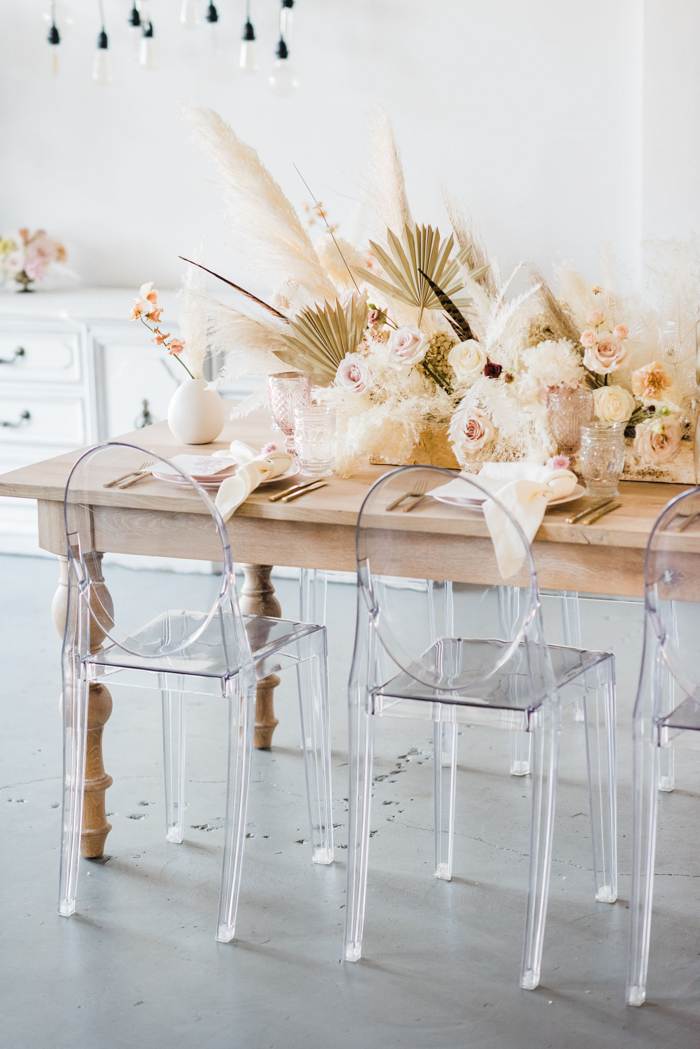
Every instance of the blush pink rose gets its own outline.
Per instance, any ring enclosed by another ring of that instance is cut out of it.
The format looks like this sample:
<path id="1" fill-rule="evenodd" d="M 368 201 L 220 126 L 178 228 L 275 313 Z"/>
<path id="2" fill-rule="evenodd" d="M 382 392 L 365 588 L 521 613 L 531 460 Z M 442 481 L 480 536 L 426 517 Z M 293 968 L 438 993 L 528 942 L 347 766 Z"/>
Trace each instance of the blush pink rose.
<path id="1" fill-rule="evenodd" d="M 449 430 L 449 438 L 459 459 L 477 452 L 491 440 L 495 433 L 495 427 L 492 421 L 482 410 L 474 408 L 464 408 L 455 413 L 452 419 Z"/>
<path id="2" fill-rule="evenodd" d="M 366 391 L 368 384 L 368 376 L 366 364 L 358 354 L 347 354 L 338 367 L 335 379 L 336 386 L 348 391 L 359 394 Z"/>
<path id="3" fill-rule="evenodd" d="M 621 339 L 626 339 L 629 333 L 629 329 L 627 325 L 622 324 L 616 326 L 613 333 Z"/>
<path id="4" fill-rule="evenodd" d="M 597 311 L 593 311 L 588 318 L 588 323 L 596 326 L 600 325 L 603 321 L 603 317 L 601 313 Z"/>
<path id="5" fill-rule="evenodd" d="M 409 325 L 392 332 L 387 347 L 391 366 L 398 369 L 410 368 L 418 364 L 424 359 L 428 346 L 428 337 L 415 325 Z"/>
<path id="6" fill-rule="evenodd" d="M 595 345 L 597 340 L 597 336 L 595 332 L 591 330 L 586 330 L 581 334 L 580 339 L 581 344 L 587 347 Z"/>
<path id="7" fill-rule="evenodd" d="M 680 447 L 681 435 L 681 424 L 676 416 L 667 416 L 649 423 L 638 425 L 635 432 L 634 449 L 646 462 L 657 464 L 664 464 L 672 460 L 677 454 Z"/>
<path id="8" fill-rule="evenodd" d="M 584 365 L 591 371 L 597 374 L 608 374 L 620 368 L 627 358 L 628 351 L 620 337 L 612 333 L 605 332 L 599 334 L 595 345 L 587 345 L 584 356 Z"/>

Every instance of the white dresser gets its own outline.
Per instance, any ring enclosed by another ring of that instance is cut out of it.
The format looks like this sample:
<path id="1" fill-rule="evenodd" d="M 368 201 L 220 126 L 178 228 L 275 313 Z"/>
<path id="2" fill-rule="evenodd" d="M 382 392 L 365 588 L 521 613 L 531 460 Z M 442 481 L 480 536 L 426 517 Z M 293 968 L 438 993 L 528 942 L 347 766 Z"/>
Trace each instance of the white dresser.
<path id="1" fill-rule="evenodd" d="M 161 348 L 151 343 L 148 331 L 139 323 L 128 320 L 135 289 L 78 289 L 60 292 L 0 293 L 0 473 L 66 452 L 165 418 L 171 396 L 184 375 L 183 369 Z M 0 553 L 38 554 L 35 503 L 0 499 Z M 177 331 L 177 292 L 160 292 L 166 331 Z M 226 397 L 243 397 L 256 385 L 256 380 L 246 379 L 225 391 Z"/>

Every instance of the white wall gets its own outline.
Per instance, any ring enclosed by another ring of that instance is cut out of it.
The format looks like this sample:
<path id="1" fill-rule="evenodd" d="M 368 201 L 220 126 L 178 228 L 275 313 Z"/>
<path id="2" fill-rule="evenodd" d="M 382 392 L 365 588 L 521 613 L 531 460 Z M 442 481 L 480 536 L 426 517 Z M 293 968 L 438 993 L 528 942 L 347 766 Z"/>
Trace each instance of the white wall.
<path id="1" fill-rule="evenodd" d="M 181 102 L 199 101 L 215 106 L 260 153 L 296 204 L 305 197 L 291 164 L 295 161 L 335 218 L 348 220 L 363 174 L 365 116 L 373 103 L 382 103 L 393 118 L 403 153 L 414 214 L 424 221 L 444 221 L 439 187 L 449 184 L 471 210 L 492 250 L 508 265 L 528 256 L 548 270 L 559 257 L 575 260 L 594 278 L 598 250 L 605 241 L 634 268 L 641 233 L 685 232 L 697 209 L 695 184 L 700 147 L 696 118 L 700 91 L 700 4 L 687 0 L 299 0 L 291 55 L 304 83 L 293 100 L 273 98 L 265 81 L 275 43 L 276 0 L 252 0 L 263 66 L 257 77 L 245 78 L 236 67 L 244 0 L 219 0 L 223 57 L 211 61 L 205 25 L 188 33 L 178 22 L 179 0 L 152 0 L 151 8 L 161 56 L 160 70 L 145 73 L 130 58 L 126 22 L 129 0 L 104 0 L 116 76 L 107 89 L 91 83 L 90 73 L 97 23 L 97 0 L 72 0 L 75 25 L 65 36 L 61 77 L 50 78 L 42 14 L 49 0 L 1 1 L 0 36 L 4 44 L 0 75 L 0 227 L 41 226 L 64 237 L 76 269 L 87 284 L 132 285 L 154 278 L 163 287 L 176 285 L 183 266 L 176 259 L 205 237 L 205 257 L 230 275 L 245 276 L 222 222 L 222 205 L 207 162 L 194 154 L 178 110 Z M 678 112 L 679 92 L 687 104 Z"/>

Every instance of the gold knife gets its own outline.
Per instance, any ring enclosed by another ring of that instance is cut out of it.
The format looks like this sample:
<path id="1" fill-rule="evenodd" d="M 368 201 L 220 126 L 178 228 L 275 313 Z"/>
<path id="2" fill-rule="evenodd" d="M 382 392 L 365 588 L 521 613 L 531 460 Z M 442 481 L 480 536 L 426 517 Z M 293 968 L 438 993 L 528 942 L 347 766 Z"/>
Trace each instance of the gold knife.
<path id="1" fill-rule="evenodd" d="M 592 514 L 613 502 L 612 496 L 611 498 L 596 502 L 582 511 L 567 519 L 567 523 L 572 524 L 577 522 L 590 514 Z"/>
<path id="2" fill-rule="evenodd" d="M 600 508 L 591 516 L 586 519 L 583 523 L 586 527 L 587 526 L 593 523 L 603 516 L 621 507 L 623 503 L 617 502 L 618 503 L 613 502 L 613 503 Z"/>
<path id="3" fill-rule="evenodd" d="M 317 483 L 316 479 L 308 482 L 287 488 L 268 497 L 270 502 L 275 502 L 280 500 L 290 494 L 307 488 Z"/>
<path id="4" fill-rule="evenodd" d="M 293 493 L 284 496 L 280 501 L 285 503 L 293 500 L 310 492 L 318 489 L 327 485 L 328 481 L 319 481 L 309 485 L 308 485 Z"/>

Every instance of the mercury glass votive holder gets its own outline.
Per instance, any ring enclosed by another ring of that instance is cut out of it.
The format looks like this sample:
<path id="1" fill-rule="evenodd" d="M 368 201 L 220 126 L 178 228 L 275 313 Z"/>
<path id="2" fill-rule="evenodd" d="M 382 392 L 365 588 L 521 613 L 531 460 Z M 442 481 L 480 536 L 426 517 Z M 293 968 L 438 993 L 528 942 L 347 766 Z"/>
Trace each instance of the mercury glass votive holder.
<path id="1" fill-rule="evenodd" d="M 625 454 L 624 434 L 627 423 L 614 423 L 594 422 L 581 427 L 581 444 L 579 454 L 580 469 L 588 493 L 595 497 L 611 497 L 618 494 L 618 484 L 623 471 Z"/>
<path id="2" fill-rule="evenodd" d="M 302 474 L 311 477 L 323 477 L 332 473 L 332 462 L 335 450 L 336 432 L 336 408 L 322 404 L 297 404 L 295 408 L 295 439 L 299 464 Z"/>

